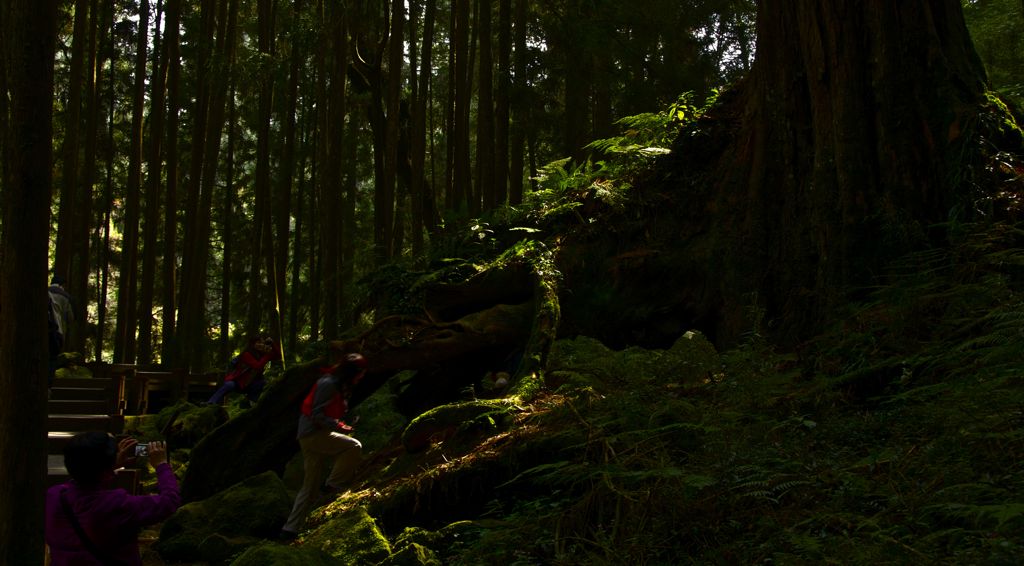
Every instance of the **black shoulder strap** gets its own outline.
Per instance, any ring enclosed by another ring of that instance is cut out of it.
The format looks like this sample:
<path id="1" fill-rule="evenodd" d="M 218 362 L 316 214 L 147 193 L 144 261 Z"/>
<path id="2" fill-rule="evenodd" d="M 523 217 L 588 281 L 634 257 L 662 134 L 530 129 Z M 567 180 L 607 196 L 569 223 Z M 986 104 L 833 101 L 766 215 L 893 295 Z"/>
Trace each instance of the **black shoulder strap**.
<path id="1" fill-rule="evenodd" d="M 112 559 L 98 548 L 87 535 L 79 522 L 70 505 L 66 497 L 67 488 L 66 487 L 60 491 L 60 498 L 61 504 L 72 526 L 82 542 L 87 551 L 93 555 L 99 561 L 106 566 L 118 566 L 120 563 Z"/>

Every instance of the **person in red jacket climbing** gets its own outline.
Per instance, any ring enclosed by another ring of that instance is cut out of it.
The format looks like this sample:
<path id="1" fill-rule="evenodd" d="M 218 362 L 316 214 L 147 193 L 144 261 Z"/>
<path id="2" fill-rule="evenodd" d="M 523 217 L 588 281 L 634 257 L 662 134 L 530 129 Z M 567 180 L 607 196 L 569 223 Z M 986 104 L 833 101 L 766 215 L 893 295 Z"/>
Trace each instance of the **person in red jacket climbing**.
<path id="1" fill-rule="evenodd" d="M 320 489 L 325 465 L 329 461 L 333 461 L 331 472 L 326 481 L 327 491 L 338 493 L 351 477 L 361 458 L 362 446 L 358 440 L 349 435 L 354 429 L 343 421 L 348 409 L 348 399 L 353 388 L 365 374 L 368 360 L 359 353 L 350 353 L 338 364 L 322 369 L 322 375 L 310 390 L 302 404 L 299 418 L 297 437 L 302 451 L 305 474 L 303 484 L 296 497 L 292 511 L 280 534 L 280 538 L 286 540 L 294 539 L 300 531 Z"/>
<path id="2" fill-rule="evenodd" d="M 246 394 L 244 404 L 249 405 L 256 402 L 265 384 L 263 376 L 265 367 L 269 362 L 280 359 L 280 352 L 270 336 L 262 335 L 251 338 L 245 351 L 231 360 L 225 379 L 225 383 L 209 398 L 207 404 L 220 404 L 229 393 L 236 391 Z"/>

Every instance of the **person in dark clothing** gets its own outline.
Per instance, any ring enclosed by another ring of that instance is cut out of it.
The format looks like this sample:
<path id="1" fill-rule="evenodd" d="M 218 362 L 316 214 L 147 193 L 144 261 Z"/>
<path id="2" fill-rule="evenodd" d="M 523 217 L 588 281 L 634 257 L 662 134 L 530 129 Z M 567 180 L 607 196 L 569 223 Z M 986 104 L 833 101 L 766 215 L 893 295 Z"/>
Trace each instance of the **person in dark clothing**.
<path id="1" fill-rule="evenodd" d="M 365 375 L 367 361 L 361 354 L 351 353 L 339 364 L 321 370 L 323 374 L 310 390 L 303 402 L 299 419 L 297 436 L 302 450 L 304 467 L 304 482 L 296 498 L 292 511 L 280 534 L 280 539 L 289 540 L 295 538 L 302 527 L 320 489 L 325 465 L 328 461 L 332 461 L 332 469 L 326 481 L 326 488 L 333 492 L 339 492 L 354 472 L 360 461 L 362 449 L 361 443 L 349 435 L 354 429 L 343 420 L 348 410 L 348 400 L 352 389 Z"/>
<path id="2" fill-rule="evenodd" d="M 271 337 L 263 335 L 251 338 L 246 349 L 233 362 L 233 366 L 225 376 L 225 383 L 208 399 L 207 404 L 220 404 L 229 393 L 237 391 L 246 394 L 246 404 L 256 403 L 265 384 L 263 376 L 265 367 L 269 362 L 280 359 L 279 350 Z"/>
<path id="3" fill-rule="evenodd" d="M 106 432 L 86 432 L 75 435 L 64 450 L 65 466 L 72 478 L 69 482 L 53 486 L 47 491 L 45 509 L 45 540 L 49 548 L 52 566 L 123 564 L 133 566 L 142 566 L 137 536 L 141 528 L 164 521 L 176 511 L 181 501 L 177 481 L 167 459 L 166 445 L 162 442 L 151 442 L 148 446 L 148 460 L 156 471 L 158 495 L 133 496 L 123 489 L 112 489 L 110 485 L 115 476 L 115 469 L 133 458 L 137 441 L 127 437 L 119 443 Z"/>
<path id="4" fill-rule="evenodd" d="M 74 319 L 72 298 L 63 286 L 65 282 L 62 276 L 54 275 L 48 288 L 49 302 L 48 325 L 48 367 L 49 371 L 48 384 L 51 388 L 59 362 L 59 356 L 65 349 Z"/>

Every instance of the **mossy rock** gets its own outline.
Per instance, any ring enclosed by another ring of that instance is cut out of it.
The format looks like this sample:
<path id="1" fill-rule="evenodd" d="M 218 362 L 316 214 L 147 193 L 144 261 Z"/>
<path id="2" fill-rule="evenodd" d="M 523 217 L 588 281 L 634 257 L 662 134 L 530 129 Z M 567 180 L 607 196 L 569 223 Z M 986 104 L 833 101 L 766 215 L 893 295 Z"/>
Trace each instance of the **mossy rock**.
<path id="1" fill-rule="evenodd" d="M 435 552 L 429 548 L 416 543 L 409 543 L 380 563 L 379 566 L 442 566 L 442 562 L 437 557 Z"/>
<path id="2" fill-rule="evenodd" d="M 382 532 L 374 519 L 365 508 L 361 507 L 334 515 L 307 535 L 303 541 L 304 546 L 317 548 L 340 560 L 339 564 L 357 566 L 379 563 L 391 554 L 391 548 L 389 542 Z"/>
<path id="3" fill-rule="evenodd" d="M 578 385 L 626 387 L 636 384 L 657 382 L 683 384 L 694 384 L 706 380 L 720 365 L 719 355 L 712 344 L 699 332 L 692 331 L 684 333 L 668 350 L 649 350 L 633 346 L 620 351 L 611 350 L 595 339 L 583 336 L 568 340 L 558 340 L 552 348 L 548 371 L 553 381 Z"/>
<path id="4" fill-rule="evenodd" d="M 337 560 L 318 549 L 305 546 L 289 546 L 271 543 L 265 543 L 250 547 L 240 555 L 232 562 L 230 566 L 333 566 L 337 565 Z"/>
<path id="5" fill-rule="evenodd" d="M 431 443 L 442 442 L 455 438 L 463 438 L 480 430 L 504 430 L 510 422 L 507 403 L 499 400 L 478 400 L 439 406 L 424 413 L 411 422 L 402 434 L 402 443 L 408 452 L 418 452 L 428 447 Z"/>
<path id="6" fill-rule="evenodd" d="M 241 482 L 222 492 L 204 500 L 184 505 L 162 527 L 159 540 L 154 546 L 164 559 L 183 561 L 210 560 L 203 555 L 203 544 L 208 552 L 233 545 L 220 543 L 240 539 L 246 547 L 256 538 L 268 538 L 276 535 L 291 509 L 292 501 L 279 477 L 274 472 L 266 472 Z M 207 542 L 212 535 L 220 535 L 226 541 L 216 540 Z M 226 558 L 241 549 L 236 548 L 230 553 L 217 559 Z"/>
<path id="7" fill-rule="evenodd" d="M 199 406 L 186 402 L 179 402 L 160 411 L 155 420 L 155 427 L 171 446 L 175 448 L 194 447 L 197 442 L 218 427 L 227 422 L 228 418 L 227 414 L 223 408 L 215 405 Z"/>
<path id="8" fill-rule="evenodd" d="M 247 550 L 257 544 L 263 542 L 263 539 L 249 536 L 229 537 L 218 533 L 214 533 L 203 540 L 198 547 L 199 556 L 202 561 L 210 563 L 216 563 L 224 561 Z"/>
<path id="9" fill-rule="evenodd" d="M 464 520 L 449 524 L 439 530 L 433 531 L 417 527 L 406 527 L 396 539 L 393 546 L 396 550 L 390 559 L 382 563 L 390 566 L 413 566 L 442 563 L 431 549 L 445 550 L 450 549 L 470 533 L 478 531 L 478 525 L 472 521 Z"/>

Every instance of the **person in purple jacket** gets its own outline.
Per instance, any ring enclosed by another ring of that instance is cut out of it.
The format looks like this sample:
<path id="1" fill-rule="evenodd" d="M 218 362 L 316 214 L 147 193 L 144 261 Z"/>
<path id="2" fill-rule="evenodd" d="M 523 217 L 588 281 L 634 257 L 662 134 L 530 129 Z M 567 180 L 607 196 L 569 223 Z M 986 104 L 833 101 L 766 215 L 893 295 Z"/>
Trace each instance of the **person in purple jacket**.
<path id="1" fill-rule="evenodd" d="M 181 500 L 177 481 L 167 459 L 165 442 L 151 442 L 148 446 L 148 458 L 157 475 L 158 495 L 133 496 L 123 489 L 110 488 L 116 468 L 133 459 L 137 440 L 126 438 L 117 443 L 111 435 L 103 432 L 86 432 L 74 435 L 64 450 L 64 463 L 72 479 L 66 483 L 53 486 L 47 491 L 46 500 L 45 540 L 49 548 L 52 566 L 79 565 L 117 565 L 142 566 L 137 536 L 141 528 L 164 521 L 176 511 Z"/>

